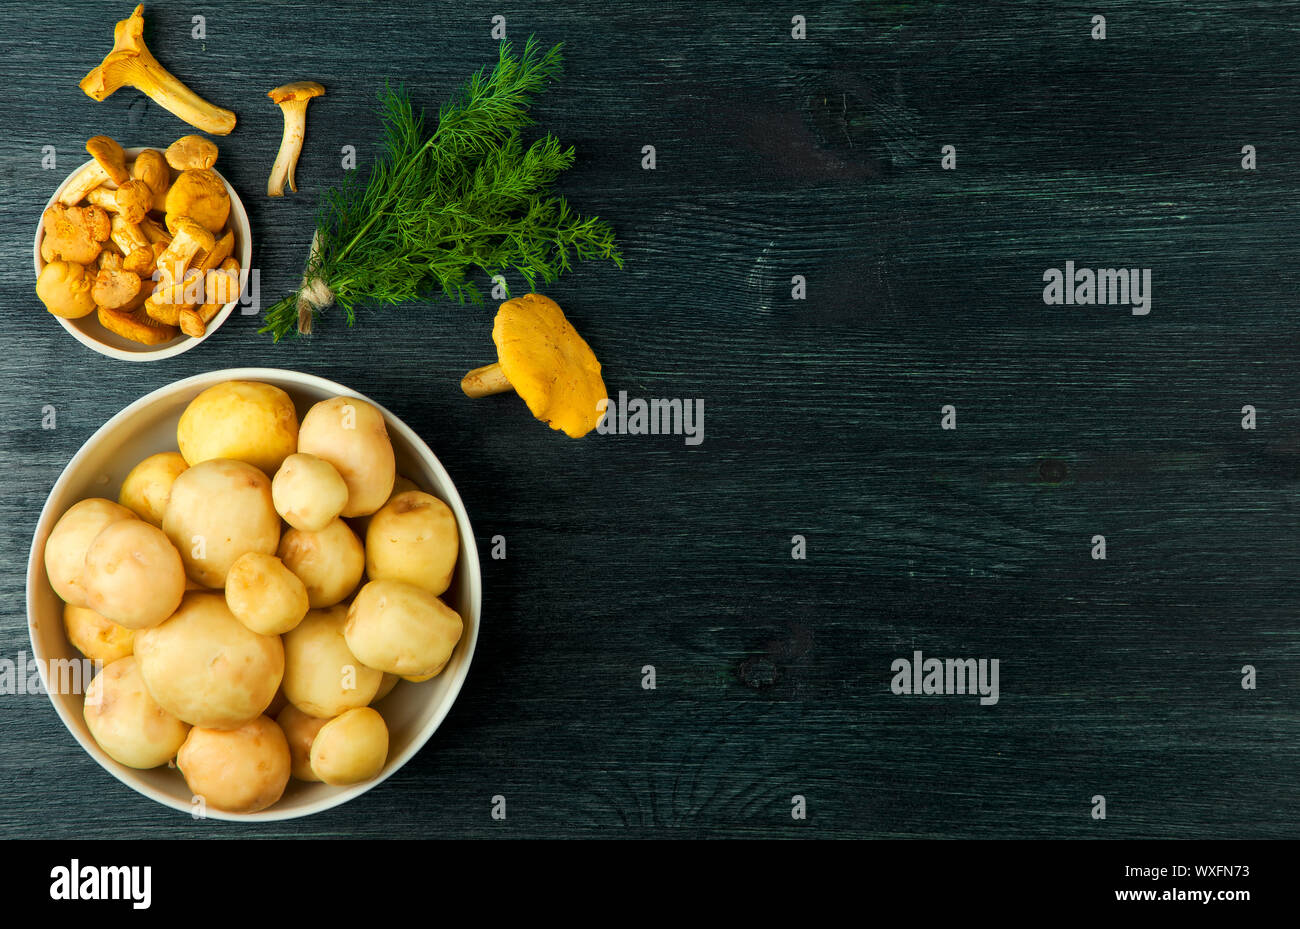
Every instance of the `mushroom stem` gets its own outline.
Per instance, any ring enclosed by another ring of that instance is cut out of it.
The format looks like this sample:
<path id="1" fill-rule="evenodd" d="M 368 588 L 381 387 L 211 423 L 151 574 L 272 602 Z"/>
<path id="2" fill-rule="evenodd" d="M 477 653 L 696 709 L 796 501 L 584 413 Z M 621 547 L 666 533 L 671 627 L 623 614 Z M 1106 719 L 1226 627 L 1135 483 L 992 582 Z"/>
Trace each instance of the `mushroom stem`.
<path id="1" fill-rule="evenodd" d="M 65 206 L 76 206 L 94 190 L 103 185 L 112 183 L 108 173 L 98 162 L 92 161 L 77 173 L 60 196 L 58 202 Z"/>
<path id="2" fill-rule="evenodd" d="M 283 109 L 284 129 L 280 147 L 267 186 L 268 196 L 276 197 L 283 196 L 286 180 L 290 189 L 296 193 L 295 170 L 301 151 L 305 134 L 306 112 L 309 101 L 325 93 L 324 87 L 315 81 L 299 81 L 279 86 L 268 92 L 268 97 Z"/>
<path id="3" fill-rule="evenodd" d="M 307 100 L 285 101 L 281 106 L 284 116 L 284 129 L 281 142 L 268 183 L 267 192 L 269 196 L 278 197 L 283 196 L 286 180 L 291 191 L 297 192 L 294 173 L 301 151 L 305 134 Z"/>
<path id="4" fill-rule="evenodd" d="M 478 398 L 511 391 L 513 387 L 507 379 L 499 363 L 494 363 L 469 371 L 461 381 L 462 389 L 466 395 L 472 398 Z"/>

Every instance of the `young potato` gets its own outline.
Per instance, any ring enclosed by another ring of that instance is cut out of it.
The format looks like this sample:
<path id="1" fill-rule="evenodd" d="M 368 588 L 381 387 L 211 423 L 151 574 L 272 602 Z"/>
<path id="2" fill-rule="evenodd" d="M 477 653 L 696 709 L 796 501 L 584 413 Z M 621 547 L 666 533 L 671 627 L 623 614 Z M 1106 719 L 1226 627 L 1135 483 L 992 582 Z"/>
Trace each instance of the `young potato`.
<path id="1" fill-rule="evenodd" d="M 258 552 L 246 552 L 232 564 L 226 578 L 225 597 L 232 614 L 250 630 L 263 635 L 277 635 L 290 631 L 303 619 L 309 608 L 308 592 L 303 582 L 276 557 Z"/>
<path id="2" fill-rule="evenodd" d="M 312 533 L 292 528 L 283 534 L 278 551 L 279 558 L 305 585 L 310 605 L 314 609 L 332 606 L 342 601 L 355 590 L 365 570 L 365 553 L 362 544 L 346 523 L 336 518 L 322 531 Z"/>
<path id="3" fill-rule="evenodd" d="M 412 683 L 421 683 L 431 679 L 441 673 L 445 668 L 448 661 L 444 661 L 431 670 L 425 673 L 417 675 L 408 675 L 403 677 L 403 679 Z"/>
<path id="4" fill-rule="evenodd" d="M 57 521 L 45 545 L 43 556 L 48 578 L 54 590 L 65 602 L 82 607 L 87 605 L 83 574 L 86 553 L 96 536 L 110 523 L 126 519 L 136 520 L 135 513 L 123 506 L 103 498 L 92 498 L 75 503 Z"/>
<path id="5" fill-rule="evenodd" d="M 95 538 L 85 556 L 84 582 L 88 607 L 113 622 L 130 629 L 143 629 L 163 623 L 180 604 L 186 586 L 186 576 L 181 557 L 162 530 L 139 519 L 118 520 L 105 527 Z"/>
<path id="6" fill-rule="evenodd" d="M 387 759 L 389 740 L 388 730 L 382 716 L 369 706 L 350 710 L 323 725 L 312 742 L 310 753 L 311 770 L 325 783 L 337 786 L 349 785 L 372 779 L 380 773 Z"/>
<path id="7" fill-rule="evenodd" d="M 275 720 L 284 732 L 289 746 L 291 758 L 291 775 L 297 779 L 310 782 L 318 782 L 322 780 L 312 771 L 310 758 L 312 742 L 319 731 L 329 720 L 308 715 L 290 704 L 283 709 Z"/>
<path id="8" fill-rule="evenodd" d="M 263 636 L 249 630 L 233 616 L 220 593 L 186 593 L 179 609 L 164 624 L 136 633 L 135 653 L 149 691 L 164 709 L 191 725 L 217 729 L 235 729 L 260 715 L 269 707 L 284 676 L 285 652 L 279 636 Z"/>
<path id="9" fill-rule="evenodd" d="M 312 610 L 296 628 L 284 636 L 285 671 L 284 676 L 284 692 L 290 703 L 308 715 L 329 719 L 349 709 L 369 705 L 383 680 L 381 672 L 365 665 L 350 650 L 342 633 L 348 611 L 340 605 L 326 610 Z"/>
<path id="10" fill-rule="evenodd" d="M 450 585 L 459 552 L 459 540 L 455 517 L 449 507 L 435 496 L 418 491 L 409 491 L 394 496 L 371 517 L 365 540 L 366 572 L 370 580 L 390 579 L 408 582 L 424 588 L 436 595 L 444 593 Z"/>
<path id="11" fill-rule="evenodd" d="M 287 457 L 274 477 L 272 484 L 273 502 L 278 513 L 292 528 L 314 532 L 322 530 L 341 514 L 348 501 L 348 487 L 336 469 L 328 462 L 313 455 L 298 453 Z"/>
<path id="12" fill-rule="evenodd" d="M 127 656 L 107 666 L 91 683 L 86 692 L 84 718 L 92 736 L 104 751 L 117 761 L 132 768 L 149 769 L 166 763 L 174 757 L 186 738 L 189 726 L 162 708 L 152 697 L 147 689 L 134 656 Z"/>
<path id="13" fill-rule="evenodd" d="M 189 466 L 211 459 L 233 459 L 251 464 L 270 476 L 276 472 L 284 460 L 296 450 L 299 432 L 298 418 L 291 398 L 280 388 L 264 383 L 244 381 L 230 381 L 207 388 L 191 402 L 181 416 L 177 430 L 178 448 Z"/>
<path id="14" fill-rule="evenodd" d="M 279 540 L 281 522 L 271 500 L 270 480 L 260 470 L 245 462 L 228 459 L 211 459 L 192 465 L 175 479 L 161 528 L 180 553 L 189 577 L 210 588 L 223 588 L 230 566 L 247 551 L 275 554 Z"/>
<path id="15" fill-rule="evenodd" d="M 166 452 L 153 455 L 138 463 L 125 478 L 119 492 L 118 502 L 132 510 L 139 518 L 154 526 L 161 528 L 172 485 L 178 475 L 189 467 L 180 452 Z"/>
<path id="16" fill-rule="evenodd" d="M 390 499 L 392 495 L 409 491 L 421 490 L 421 488 L 412 480 L 398 473 L 395 480 L 394 487 Z"/>
<path id="17" fill-rule="evenodd" d="M 349 608 L 344 633 L 347 644 L 354 655 L 369 667 L 403 676 L 418 677 L 435 673 L 447 662 L 463 631 L 463 623 L 459 615 L 426 589 L 402 581 L 372 580 L 363 587 Z"/>
<path id="18" fill-rule="evenodd" d="M 105 618 L 91 609 L 65 604 L 63 611 L 64 627 L 70 643 L 89 659 L 100 661 L 107 665 L 133 653 L 135 630 L 123 627 Z"/>
<path id="19" fill-rule="evenodd" d="M 378 510 L 390 496 L 396 476 L 394 451 L 381 413 L 372 405 L 358 398 L 336 397 L 315 404 L 304 417 L 298 436 L 298 451 L 324 459 L 334 466 L 347 485 L 349 498 L 341 514 L 345 517 L 365 516 Z"/>
<path id="20" fill-rule="evenodd" d="M 290 777 L 291 761 L 289 746 L 283 731 L 267 716 L 259 716 L 236 729 L 222 730 L 194 727 L 179 750 L 177 763 L 190 790 L 214 808 L 230 812 L 249 813 L 267 808 L 280 799 Z"/>
<path id="21" fill-rule="evenodd" d="M 421 489 L 412 481 L 399 473 L 396 476 L 392 492 L 386 502 L 390 502 L 394 497 L 401 493 Z M 373 518 L 373 514 L 357 517 L 349 518 L 349 523 L 360 539 L 365 540 L 369 525 Z"/>
<path id="22" fill-rule="evenodd" d="M 388 695 L 402 678 L 397 675 L 385 672 L 379 688 L 371 702 L 373 704 L 381 700 Z"/>

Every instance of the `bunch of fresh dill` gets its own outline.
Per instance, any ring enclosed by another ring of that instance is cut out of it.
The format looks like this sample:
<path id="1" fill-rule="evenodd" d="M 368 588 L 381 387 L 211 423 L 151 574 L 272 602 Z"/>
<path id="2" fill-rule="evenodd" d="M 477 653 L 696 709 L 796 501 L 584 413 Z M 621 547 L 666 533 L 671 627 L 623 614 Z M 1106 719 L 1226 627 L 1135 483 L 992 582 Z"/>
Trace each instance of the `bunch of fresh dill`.
<path id="1" fill-rule="evenodd" d="M 561 73 L 560 44 L 542 55 L 531 36 L 517 58 L 506 41 L 501 44 L 498 62 L 488 76 L 479 70 L 439 111 L 436 129 L 426 138 L 423 116 L 415 111 L 404 88 L 385 87 L 378 95 L 384 128 L 381 153 L 362 186 L 355 171 L 324 197 L 301 289 L 267 309 L 262 329 L 277 340 L 294 331 L 308 333 L 321 308 L 337 302 L 352 325 L 357 306 L 433 298 L 438 292 L 456 301 L 482 303 L 481 293 L 466 273 L 476 266 L 491 276 L 513 269 L 534 289 L 538 280 L 551 283 L 572 259 L 608 258 L 623 266 L 611 227 L 599 219 L 580 216 L 549 189 L 560 173 L 572 165 L 575 153 L 549 134 L 525 146 L 520 131 L 531 123 L 527 110 L 534 96 Z"/>

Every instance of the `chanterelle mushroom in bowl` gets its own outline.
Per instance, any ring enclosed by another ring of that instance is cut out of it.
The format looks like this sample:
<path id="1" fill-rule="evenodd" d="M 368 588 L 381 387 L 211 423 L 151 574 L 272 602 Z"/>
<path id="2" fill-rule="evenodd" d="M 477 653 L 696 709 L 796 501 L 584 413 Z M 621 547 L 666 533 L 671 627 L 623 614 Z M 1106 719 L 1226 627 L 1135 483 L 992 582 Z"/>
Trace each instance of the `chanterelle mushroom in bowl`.
<path id="1" fill-rule="evenodd" d="M 229 319 L 249 285 L 253 238 L 247 213 L 235 190 L 212 166 L 214 144 L 185 136 L 170 147 L 122 149 L 114 140 L 100 136 L 86 143 L 92 160 L 75 170 L 52 194 L 38 223 L 34 245 L 34 263 L 38 284 L 34 312 L 48 310 L 73 337 L 100 354 L 127 361 L 158 361 L 192 349 Z M 168 250 L 183 223 L 196 224 L 212 236 L 211 246 L 202 249 Z M 166 151 L 177 164 L 208 165 L 178 170 L 169 166 Z M 50 263 L 62 264 L 43 275 Z M 84 282 L 85 297 L 75 295 Z M 139 279 L 141 287 L 128 286 Z"/>

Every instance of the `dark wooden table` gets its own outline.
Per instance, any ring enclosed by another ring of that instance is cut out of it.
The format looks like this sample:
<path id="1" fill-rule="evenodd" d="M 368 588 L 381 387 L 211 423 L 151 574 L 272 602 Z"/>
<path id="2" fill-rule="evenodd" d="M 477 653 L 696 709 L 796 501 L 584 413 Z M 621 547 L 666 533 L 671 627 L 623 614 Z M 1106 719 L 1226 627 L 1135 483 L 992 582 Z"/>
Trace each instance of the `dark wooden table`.
<path id="1" fill-rule="evenodd" d="M 601 358 L 611 393 L 705 401 L 705 440 L 619 434 L 571 441 L 535 422 L 518 400 L 466 401 L 457 385 L 465 369 L 492 360 L 492 308 L 433 303 L 367 311 L 350 331 L 335 314 L 310 341 L 274 344 L 238 315 L 194 352 L 141 366 L 97 356 L 67 337 L 34 296 L 30 243 L 41 205 L 98 132 L 130 144 L 165 145 L 189 128 L 130 89 L 97 105 L 76 87 L 132 4 L 6 4 L 0 14 L 0 432 L 8 491 L 0 496 L 0 655 L 28 649 L 22 591 L 31 533 L 49 488 L 76 449 L 107 418 L 140 395 L 195 372 L 249 365 L 298 369 L 341 381 L 385 403 L 426 438 L 458 484 L 479 538 L 485 597 L 478 654 L 455 709 L 427 747 L 390 781 L 342 809 L 267 827 L 191 821 L 122 787 L 78 747 L 42 695 L 0 698 L 0 836 L 347 836 L 1294 837 L 1300 834 L 1300 362 L 1294 213 L 1300 189 L 1300 20 L 1292 3 L 1039 4 L 590 2 L 556 5 L 211 2 L 146 7 L 150 48 L 197 91 L 239 113 L 219 163 L 250 209 L 263 304 L 292 289 L 300 275 L 319 193 L 340 181 L 345 144 L 365 171 L 376 142 L 375 90 L 400 80 L 431 110 L 473 70 L 496 59 L 491 16 L 506 14 L 509 38 L 566 42 L 567 77 L 536 105 L 539 124 L 579 150 L 563 188 L 575 206 L 613 223 L 627 266 L 584 265 L 548 288 Z M 1000 660 L 1000 701 L 891 693 L 891 662 L 913 654 Z M 1151 269 L 1152 307 L 1045 305 L 1043 273 L 1066 265 Z M 297 194 L 273 201 L 262 194 L 281 131 L 269 87 L 308 77 L 329 88 L 312 106 Z M 507 560 L 486 558 L 493 535 L 508 539 Z M 56 146 L 59 170 L 41 170 L 45 145 Z M 806 39 L 791 38 L 793 14 L 807 16 Z M 506 821 L 490 817 L 496 794 L 508 798 Z M 45 405 L 57 409 L 57 430 L 40 428 Z M 205 15 L 206 41 L 190 38 L 196 13 Z M 1243 170 L 1243 145 L 1256 146 L 1257 169 Z M 642 689 L 642 666 L 655 666 L 657 689 Z M 1092 39 L 1094 13 L 1106 16 L 1106 39 Z M 956 408 L 956 430 L 941 429 L 943 406 Z M 1256 408 L 1257 429 L 1242 429 L 1243 405 Z M 1256 667 L 1257 688 L 1242 688 L 1242 666 Z M 1107 559 L 1092 558 L 1094 535 L 1106 536 Z M 805 537 L 807 559 L 792 558 L 792 536 Z"/>

